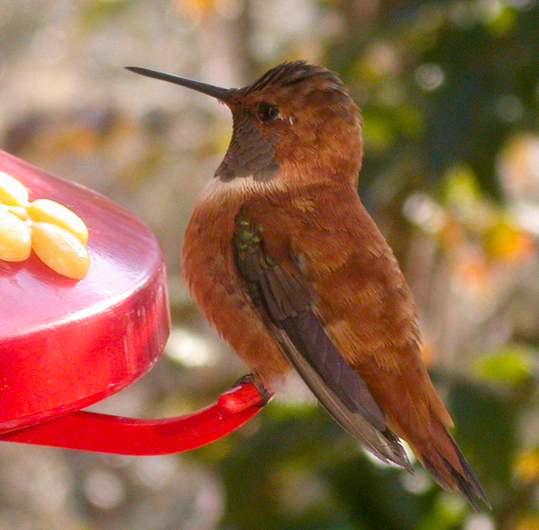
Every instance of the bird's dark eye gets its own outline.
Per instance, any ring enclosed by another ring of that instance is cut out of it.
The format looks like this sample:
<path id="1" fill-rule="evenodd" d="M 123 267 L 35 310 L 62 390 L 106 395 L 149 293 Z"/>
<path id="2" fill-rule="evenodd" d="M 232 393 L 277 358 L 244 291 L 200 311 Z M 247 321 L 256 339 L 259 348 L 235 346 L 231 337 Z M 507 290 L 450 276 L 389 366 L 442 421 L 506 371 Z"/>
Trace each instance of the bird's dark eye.
<path id="1" fill-rule="evenodd" d="M 257 114 L 260 120 L 264 122 L 268 123 L 272 121 L 277 117 L 279 113 L 279 108 L 275 105 L 263 101 L 257 104 Z"/>

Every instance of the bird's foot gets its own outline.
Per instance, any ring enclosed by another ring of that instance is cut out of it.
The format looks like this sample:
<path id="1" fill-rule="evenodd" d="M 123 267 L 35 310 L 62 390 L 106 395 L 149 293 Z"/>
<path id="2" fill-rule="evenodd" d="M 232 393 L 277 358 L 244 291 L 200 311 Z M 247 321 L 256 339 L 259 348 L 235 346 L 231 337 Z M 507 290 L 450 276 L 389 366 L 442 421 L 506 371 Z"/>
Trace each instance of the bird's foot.
<path id="1" fill-rule="evenodd" d="M 255 387 L 259 393 L 262 401 L 257 406 L 261 408 L 265 406 L 270 400 L 272 396 L 270 392 L 254 379 L 256 378 L 252 375 L 254 374 L 248 374 L 243 376 L 236 380 L 232 387 L 240 386 L 245 383 L 249 383 Z"/>

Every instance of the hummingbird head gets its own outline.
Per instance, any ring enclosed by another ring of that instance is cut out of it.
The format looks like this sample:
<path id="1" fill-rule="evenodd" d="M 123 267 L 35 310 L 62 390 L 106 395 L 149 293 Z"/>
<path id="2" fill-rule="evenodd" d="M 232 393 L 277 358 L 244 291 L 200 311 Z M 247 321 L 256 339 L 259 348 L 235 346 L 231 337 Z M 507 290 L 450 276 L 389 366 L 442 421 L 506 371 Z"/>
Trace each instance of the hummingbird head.
<path id="1" fill-rule="evenodd" d="M 233 116 L 233 133 L 229 148 L 214 176 L 224 181 L 250 177 L 257 181 L 263 182 L 278 179 L 299 182 L 312 182 L 314 170 L 317 178 L 355 183 L 361 164 L 362 151 L 361 130 L 361 115 L 342 82 L 336 74 L 322 67 L 310 65 L 303 61 L 282 63 L 268 71 L 253 83 L 243 88 L 226 89 L 163 73 L 136 67 L 128 67 L 130 71 L 178 84 L 212 96 L 229 106 Z"/>

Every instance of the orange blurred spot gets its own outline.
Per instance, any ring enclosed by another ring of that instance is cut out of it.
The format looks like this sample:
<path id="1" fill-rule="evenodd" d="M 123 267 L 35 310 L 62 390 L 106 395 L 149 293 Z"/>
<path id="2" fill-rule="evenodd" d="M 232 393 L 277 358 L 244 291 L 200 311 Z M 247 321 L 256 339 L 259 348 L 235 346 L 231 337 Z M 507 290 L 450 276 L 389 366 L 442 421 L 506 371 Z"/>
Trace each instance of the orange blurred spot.
<path id="1" fill-rule="evenodd" d="M 489 288 L 491 281 L 491 273 L 485 255 L 477 249 L 471 246 L 461 248 L 459 255 L 455 261 L 455 271 L 463 281 L 464 284 L 471 289 L 480 290 L 484 290 Z"/>
<path id="2" fill-rule="evenodd" d="M 495 229 L 490 235 L 488 243 L 488 248 L 491 256 L 497 258 L 512 262 L 521 260 L 533 254 L 535 247 L 533 237 L 527 233 L 521 232 L 509 226 L 505 226 Z"/>
<path id="3" fill-rule="evenodd" d="M 516 460 L 514 468 L 515 475 L 518 480 L 524 483 L 528 484 L 534 481 L 539 475 L 539 450 L 533 448 L 533 450 L 521 453 Z M 533 528 L 539 528 L 539 526 Z"/>
<path id="4" fill-rule="evenodd" d="M 514 527 L 515 530 L 539 530 L 539 516 L 529 514 L 524 516 L 519 519 Z"/>
<path id="5" fill-rule="evenodd" d="M 183 11 L 194 18 L 201 18 L 208 14 L 212 10 L 213 6 L 213 0 L 179 0 L 179 4 Z"/>

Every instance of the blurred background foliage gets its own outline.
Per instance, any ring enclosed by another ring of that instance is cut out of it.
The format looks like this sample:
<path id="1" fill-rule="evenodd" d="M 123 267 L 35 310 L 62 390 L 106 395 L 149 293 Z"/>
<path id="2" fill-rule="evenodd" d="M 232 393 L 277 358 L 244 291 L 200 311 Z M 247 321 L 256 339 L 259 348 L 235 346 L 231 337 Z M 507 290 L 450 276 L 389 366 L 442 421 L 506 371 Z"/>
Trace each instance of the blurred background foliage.
<path id="1" fill-rule="evenodd" d="M 263 530 L 268 529 L 394 530 L 534 530 L 539 527 L 539 266 L 536 240 L 539 235 L 539 3 L 533 0 L 21 0 L 0 0 L 0 147 L 36 165 L 105 193 L 144 219 L 157 234 L 167 259 L 174 327 L 166 353 L 153 371 L 129 388 L 93 408 L 113 413 L 146 416 L 181 414 L 206 405 L 246 370 L 209 328 L 179 283 L 181 239 L 194 199 L 223 156 L 232 130 L 229 111 L 209 98 L 123 71 L 125 65 L 147 66 L 225 86 L 243 86 L 280 61 L 303 58 L 338 71 L 363 110 L 366 149 L 360 187 L 363 200 L 392 245 L 415 294 L 420 311 L 425 360 L 456 422 L 455 436 L 479 476 L 493 504 L 493 512 L 473 513 L 460 496 L 442 492 L 419 466 L 414 475 L 374 462 L 321 410 L 295 395 L 273 402 L 244 428 L 219 442 L 187 454 L 142 458 L 119 457 L 4 444 L 0 448 L 0 529 L 124 530 Z"/>

